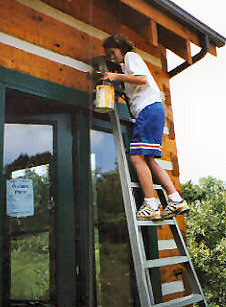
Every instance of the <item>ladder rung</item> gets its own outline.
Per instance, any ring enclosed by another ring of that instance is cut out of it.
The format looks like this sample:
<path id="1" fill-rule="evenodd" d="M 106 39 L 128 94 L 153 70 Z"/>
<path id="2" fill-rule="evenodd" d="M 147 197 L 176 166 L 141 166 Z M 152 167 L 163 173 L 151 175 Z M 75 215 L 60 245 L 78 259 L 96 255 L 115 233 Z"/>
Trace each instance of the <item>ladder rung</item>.
<path id="1" fill-rule="evenodd" d="M 140 186 L 138 182 L 131 182 L 131 188 L 139 188 Z"/>
<path id="2" fill-rule="evenodd" d="M 177 264 L 180 263 L 188 262 L 188 257 L 186 256 L 178 256 L 174 257 L 170 257 L 158 259 L 150 260 L 146 260 L 144 264 L 145 268 L 151 268 L 164 266 Z"/>
<path id="3" fill-rule="evenodd" d="M 184 297 L 175 299 L 167 302 L 156 304 L 155 304 L 152 306 L 159 307 L 178 307 L 187 306 L 187 305 L 203 301 L 203 299 L 202 295 L 198 294 L 191 294 L 191 295 Z"/>
<path id="4" fill-rule="evenodd" d="M 137 225 L 140 226 L 154 226 L 169 225 L 175 225 L 175 221 L 172 219 L 165 219 L 167 220 L 163 220 L 147 221 L 137 221 Z"/>
<path id="5" fill-rule="evenodd" d="M 131 188 L 140 188 L 140 186 L 139 182 L 131 182 Z M 162 190 L 162 189 L 161 185 L 158 185 L 154 184 L 153 186 L 154 190 Z"/>
<path id="6" fill-rule="evenodd" d="M 160 185 L 154 184 L 153 187 L 155 190 L 162 190 L 162 186 Z"/>

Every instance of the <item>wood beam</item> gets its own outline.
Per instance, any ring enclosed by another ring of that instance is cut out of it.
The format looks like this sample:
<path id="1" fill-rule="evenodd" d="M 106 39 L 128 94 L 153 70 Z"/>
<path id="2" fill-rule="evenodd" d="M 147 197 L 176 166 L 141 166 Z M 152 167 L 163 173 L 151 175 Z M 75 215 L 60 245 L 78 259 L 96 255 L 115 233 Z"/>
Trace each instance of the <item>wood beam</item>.
<path id="1" fill-rule="evenodd" d="M 216 46 L 212 43 L 210 41 L 209 52 L 209 53 L 213 55 L 213 56 L 217 56 L 217 50 Z"/>
<path id="2" fill-rule="evenodd" d="M 155 46 L 158 46 L 159 41 L 158 40 L 158 36 L 157 23 L 155 21 L 151 20 L 150 20 L 149 24 L 148 22 L 146 37 L 147 35 L 149 42 Z"/>
<path id="3" fill-rule="evenodd" d="M 168 16 L 161 12 L 156 9 L 149 4 L 146 3 L 142 0 L 119 0 L 123 3 L 133 8 L 152 20 L 181 37 L 199 46 L 200 46 L 200 42 L 197 33 L 194 32 L 189 29 L 178 22 L 172 19 Z M 212 55 L 216 55 L 216 47 L 211 42 L 209 51 Z"/>
<path id="4" fill-rule="evenodd" d="M 179 36 L 173 32 L 159 25 L 158 30 L 159 38 L 159 42 L 166 48 L 170 50 L 185 60 L 189 62 L 189 64 L 192 64 L 192 60 L 190 44 L 187 39 L 185 39 Z"/>

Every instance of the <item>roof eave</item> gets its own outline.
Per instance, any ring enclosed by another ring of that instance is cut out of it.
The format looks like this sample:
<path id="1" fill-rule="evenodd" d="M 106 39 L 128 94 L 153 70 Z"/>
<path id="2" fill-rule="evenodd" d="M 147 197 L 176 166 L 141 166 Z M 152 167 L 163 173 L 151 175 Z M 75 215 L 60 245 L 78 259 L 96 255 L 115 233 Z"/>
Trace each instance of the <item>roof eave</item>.
<path id="1" fill-rule="evenodd" d="M 172 16 L 172 18 L 199 32 L 208 36 L 210 41 L 214 43 L 217 47 L 223 47 L 226 43 L 226 38 L 221 35 L 212 29 L 196 18 L 171 1 L 167 0 L 144 0 L 148 3 L 160 9 L 161 10 L 165 11 Z"/>

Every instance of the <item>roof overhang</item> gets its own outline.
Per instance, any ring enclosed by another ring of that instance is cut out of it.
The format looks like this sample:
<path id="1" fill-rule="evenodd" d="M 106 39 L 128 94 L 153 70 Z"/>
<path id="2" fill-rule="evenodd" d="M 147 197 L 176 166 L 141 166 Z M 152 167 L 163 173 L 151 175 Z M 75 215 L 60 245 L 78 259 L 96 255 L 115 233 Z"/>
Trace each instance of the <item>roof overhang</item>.
<path id="1" fill-rule="evenodd" d="M 170 50 L 186 61 L 174 69 L 168 72 L 170 77 L 174 76 L 199 60 L 209 53 L 215 56 L 217 55 L 216 49 L 225 45 L 226 41 L 224 37 L 178 6 L 169 0 L 118 0 L 122 3 L 144 17 L 148 31 L 142 31 L 148 40 L 152 45 L 157 46 L 160 44 L 165 48 Z M 191 43 L 200 47 L 201 49 L 196 55 L 192 56 L 191 47 Z"/>
<path id="2" fill-rule="evenodd" d="M 143 1 L 155 7 L 164 12 L 173 19 L 184 25 L 192 30 L 197 31 L 201 34 L 207 35 L 209 37 L 209 41 L 213 43 L 217 47 L 222 47 L 224 46 L 226 42 L 226 38 L 221 35 L 193 16 L 171 1 L 167 0 L 147 0 Z"/>

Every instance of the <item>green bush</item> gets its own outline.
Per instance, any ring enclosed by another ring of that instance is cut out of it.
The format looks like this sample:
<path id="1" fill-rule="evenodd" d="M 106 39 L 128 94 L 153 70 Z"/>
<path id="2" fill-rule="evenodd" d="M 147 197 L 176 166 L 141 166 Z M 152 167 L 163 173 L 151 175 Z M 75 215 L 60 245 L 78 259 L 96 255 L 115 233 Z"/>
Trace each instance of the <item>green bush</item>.
<path id="1" fill-rule="evenodd" d="M 191 208 L 189 215 L 186 219 L 187 233 L 187 243 L 189 251 L 197 272 L 207 300 L 211 307 L 219 306 L 221 307 L 226 306 L 226 229 L 225 225 L 226 221 L 226 188 L 222 181 L 216 179 L 211 177 L 201 178 L 198 185 L 195 185 L 189 182 L 182 185 L 182 191 L 184 198 L 188 201 Z"/>

